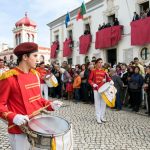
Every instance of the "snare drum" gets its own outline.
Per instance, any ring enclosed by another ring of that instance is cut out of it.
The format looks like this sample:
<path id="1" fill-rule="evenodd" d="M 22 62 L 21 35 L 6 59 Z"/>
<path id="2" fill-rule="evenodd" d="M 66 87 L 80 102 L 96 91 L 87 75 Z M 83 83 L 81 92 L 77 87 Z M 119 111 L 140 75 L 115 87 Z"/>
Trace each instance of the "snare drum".
<path id="1" fill-rule="evenodd" d="M 98 90 L 98 91 L 101 95 L 102 98 L 109 107 L 114 107 L 115 106 L 116 94 L 117 91 L 115 87 L 108 82 L 107 82 L 101 86 Z"/>
<path id="2" fill-rule="evenodd" d="M 32 146 L 42 149 L 51 150 L 55 149 L 56 150 L 73 150 L 73 146 L 72 133 L 71 127 L 69 123 L 69 122 L 64 119 L 59 117 L 42 114 L 43 115 L 36 116 L 31 119 L 28 124 L 28 128 L 34 135 L 38 135 L 37 136 L 33 138 L 32 136 L 28 135 L 28 139 Z"/>
<path id="3" fill-rule="evenodd" d="M 58 82 L 56 78 L 53 74 L 49 74 L 51 75 L 47 75 L 45 81 L 49 88 L 50 87 L 57 87 L 58 86 Z"/>

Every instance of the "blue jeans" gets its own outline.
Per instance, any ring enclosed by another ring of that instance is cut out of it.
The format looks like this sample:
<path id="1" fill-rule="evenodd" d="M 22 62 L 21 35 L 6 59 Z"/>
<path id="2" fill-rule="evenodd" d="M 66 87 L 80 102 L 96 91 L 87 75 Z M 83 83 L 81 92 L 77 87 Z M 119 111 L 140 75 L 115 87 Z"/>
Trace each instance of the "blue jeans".
<path id="1" fill-rule="evenodd" d="M 75 89 L 74 90 L 75 94 L 75 98 L 76 102 L 79 102 L 80 98 L 80 90 L 81 89 L 77 88 Z"/>
<path id="2" fill-rule="evenodd" d="M 119 90 L 116 94 L 116 108 L 118 109 L 122 109 L 122 103 L 120 97 L 120 92 Z"/>

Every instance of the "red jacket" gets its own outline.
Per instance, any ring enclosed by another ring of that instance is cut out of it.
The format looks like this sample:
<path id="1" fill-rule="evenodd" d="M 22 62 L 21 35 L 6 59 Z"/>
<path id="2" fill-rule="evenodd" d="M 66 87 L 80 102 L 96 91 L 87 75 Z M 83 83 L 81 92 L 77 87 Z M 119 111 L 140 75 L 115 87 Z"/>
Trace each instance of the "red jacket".
<path id="1" fill-rule="evenodd" d="M 91 86 L 93 87 L 93 90 L 98 90 L 105 82 L 103 82 L 103 79 L 106 79 L 106 82 L 112 81 L 111 80 L 111 79 L 108 74 L 108 72 L 107 74 L 104 70 L 98 69 L 93 69 L 90 74 L 88 81 Z M 94 88 L 93 85 L 96 84 L 99 86 L 96 88 Z"/>
<path id="2" fill-rule="evenodd" d="M 44 107 L 49 105 L 48 110 L 53 110 L 50 105 L 51 101 L 48 101 L 42 98 L 40 92 L 40 84 L 38 80 L 37 73 L 35 70 L 31 69 L 31 70 L 28 74 L 24 73 L 17 68 L 15 68 L 4 73 L 0 78 L 0 88 L 1 86 L 0 95 L 0 117 L 8 121 L 8 131 L 9 133 L 18 134 L 22 133 L 19 127 L 13 124 L 13 119 L 16 114 L 28 115 L 31 118 L 37 113 Z"/>

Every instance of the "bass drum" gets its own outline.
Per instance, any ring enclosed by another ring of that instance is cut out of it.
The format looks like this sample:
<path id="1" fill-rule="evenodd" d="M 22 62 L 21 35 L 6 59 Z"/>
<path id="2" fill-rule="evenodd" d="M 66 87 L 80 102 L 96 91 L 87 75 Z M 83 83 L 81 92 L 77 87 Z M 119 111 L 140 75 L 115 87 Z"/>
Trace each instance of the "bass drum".
<path id="1" fill-rule="evenodd" d="M 51 116 L 43 114 L 42 115 L 34 117 L 29 121 L 28 126 L 29 131 L 33 134 L 37 136 L 33 138 L 32 136 L 28 135 L 28 139 L 32 146 L 34 146 L 34 147 L 46 150 L 73 150 L 73 146 L 72 131 L 71 124 L 70 126 L 69 122 L 62 118 L 55 116 Z"/>

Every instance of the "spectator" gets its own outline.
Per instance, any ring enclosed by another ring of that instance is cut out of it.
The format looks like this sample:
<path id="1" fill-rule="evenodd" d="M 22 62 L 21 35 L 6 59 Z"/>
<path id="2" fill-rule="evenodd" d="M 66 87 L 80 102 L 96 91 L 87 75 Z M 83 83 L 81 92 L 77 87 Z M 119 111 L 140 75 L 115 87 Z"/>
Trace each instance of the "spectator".
<path id="1" fill-rule="evenodd" d="M 123 87 L 123 83 L 121 79 L 117 74 L 116 70 L 113 68 L 111 68 L 110 71 L 110 75 L 114 83 L 115 88 L 117 89 L 116 98 L 116 103 L 115 107 L 118 111 L 122 109 L 122 104 L 120 96 L 121 91 Z"/>
<path id="2" fill-rule="evenodd" d="M 149 117 L 150 115 L 150 66 L 148 66 L 146 70 L 147 73 L 145 77 L 144 84 L 144 90 L 146 91 L 147 95 L 147 107 L 148 113 L 147 111 Z"/>
<path id="3" fill-rule="evenodd" d="M 146 12 L 147 12 L 147 17 L 150 17 L 150 8 L 148 8 Z"/>
<path id="4" fill-rule="evenodd" d="M 88 99 L 88 86 L 87 81 L 88 83 L 87 78 L 88 80 L 88 74 L 87 69 L 85 64 L 82 64 L 81 67 L 80 78 L 81 76 L 81 90 L 80 88 L 81 98 L 82 100 L 87 103 Z"/>
<path id="5" fill-rule="evenodd" d="M 144 19 L 148 16 L 147 15 L 145 11 L 141 11 L 140 14 L 140 19 Z"/>
<path id="6" fill-rule="evenodd" d="M 109 23 L 107 23 L 105 27 L 111 27 L 111 24 Z"/>
<path id="7" fill-rule="evenodd" d="M 142 75 L 140 75 L 140 68 L 137 66 L 136 65 L 134 72 L 133 76 L 132 74 L 130 81 L 129 79 L 129 88 L 131 91 L 133 98 L 133 108 L 132 110 L 136 112 L 140 111 L 139 110 L 140 104 L 141 106 L 142 96 L 142 90 L 143 80 L 144 82 Z"/>
<path id="8" fill-rule="evenodd" d="M 79 71 L 76 71 L 74 74 L 75 76 L 73 84 L 73 87 L 75 95 L 75 103 L 78 103 L 80 100 L 80 91 L 81 81 L 81 77 L 79 75 Z"/>
<path id="9" fill-rule="evenodd" d="M 106 28 L 106 26 L 105 22 L 104 22 L 101 28 L 102 29 Z"/>
<path id="10" fill-rule="evenodd" d="M 98 30 L 101 30 L 102 28 L 103 27 L 99 24 Z"/>
<path id="11" fill-rule="evenodd" d="M 119 25 L 119 23 L 118 18 L 115 18 L 113 24 L 115 26 Z"/>
<path id="12" fill-rule="evenodd" d="M 140 19 L 139 15 L 135 12 L 134 13 L 133 20 L 131 21 L 135 21 Z"/>

